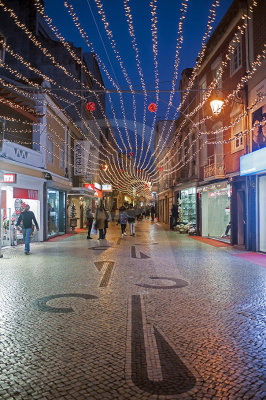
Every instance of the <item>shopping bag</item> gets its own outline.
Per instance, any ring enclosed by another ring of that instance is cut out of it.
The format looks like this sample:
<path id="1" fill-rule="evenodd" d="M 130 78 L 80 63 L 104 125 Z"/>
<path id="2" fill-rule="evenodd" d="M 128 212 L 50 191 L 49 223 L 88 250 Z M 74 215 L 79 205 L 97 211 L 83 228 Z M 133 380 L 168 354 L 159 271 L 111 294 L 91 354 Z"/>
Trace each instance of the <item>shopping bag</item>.
<path id="1" fill-rule="evenodd" d="M 95 226 L 96 224 L 96 222 L 94 221 L 92 226 L 91 233 L 93 235 L 97 235 L 97 230 Z"/>

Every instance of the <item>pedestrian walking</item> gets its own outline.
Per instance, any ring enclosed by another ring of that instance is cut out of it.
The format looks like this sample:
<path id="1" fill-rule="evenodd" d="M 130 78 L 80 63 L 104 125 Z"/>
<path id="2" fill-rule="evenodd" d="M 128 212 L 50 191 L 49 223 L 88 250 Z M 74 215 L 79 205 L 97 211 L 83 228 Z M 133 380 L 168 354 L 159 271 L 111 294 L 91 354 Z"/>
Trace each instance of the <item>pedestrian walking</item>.
<path id="1" fill-rule="evenodd" d="M 154 222 L 155 211 L 155 207 L 153 206 L 152 206 L 150 211 L 151 213 L 151 222 Z"/>
<path id="2" fill-rule="evenodd" d="M 146 206 L 145 213 L 145 220 L 148 219 L 149 220 L 150 215 L 150 211 L 149 206 Z"/>
<path id="3" fill-rule="evenodd" d="M 22 211 L 18 219 L 16 226 L 17 228 L 22 222 L 22 228 L 23 238 L 25 246 L 25 254 L 28 255 L 30 254 L 30 237 L 34 227 L 33 222 L 36 228 L 38 232 L 39 231 L 39 227 L 34 214 L 31 210 L 30 212 L 30 206 L 27 204 L 24 211 Z"/>
<path id="4" fill-rule="evenodd" d="M 129 209 L 127 211 L 128 220 L 130 231 L 130 236 L 135 236 L 135 209 L 134 209 L 132 204 L 130 204 Z"/>
<path id="5" fill-rule="evenodd" d="M 115 219 L 116 208 L 114 205 L 111 210 L 111 219 L 113 223 Z"/>
<path id="6" fill-rule="evenodd" d="M 98 240 L 104 239 L 105 238 L 104 233 L 105 224 L 106 216 L 105 212 L 102 206 L 101 205 L 97 211 L 96 216 L 96 226 L 98 230 L 99 228 L 99 236 Z"/>
<path id="7" fill-rule="evenodd" d="M 87 239 L 92 239 L 90 235 L 91 235 L 91 231 L 93 223 L 94 218 L 90 208 L 88 207 L 86 211 L 86 215 L 88 231 Z"/>
<path id="8" fill-rule="evenodd" d="M 121 232 L 122 238 L 124 237 L 127 223 L 128 218 L 126 210 L 124 206 L 122 206 L 121 208 L 120 206 L 119 213 L 118 222 L 121 226 Z"/>
<path id="9" fill-rule="evenodd" d="M 106 218 L 104 228 L 104 239 L 105 237 L 107 232 L 108 226 L 108 224 L 110 217 L 108 212 L 109 211 L 104 208 L 104 210 Z"/>

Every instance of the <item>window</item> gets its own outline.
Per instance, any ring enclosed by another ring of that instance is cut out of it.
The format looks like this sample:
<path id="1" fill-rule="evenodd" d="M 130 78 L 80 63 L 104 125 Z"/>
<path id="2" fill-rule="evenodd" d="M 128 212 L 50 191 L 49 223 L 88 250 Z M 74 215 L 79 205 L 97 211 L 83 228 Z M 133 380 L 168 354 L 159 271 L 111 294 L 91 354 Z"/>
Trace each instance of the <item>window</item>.
<path id="1" fill-rule="evenodd" d="M 54 146 L 52 137 L 48 137 L 47 140 L 47 160 L 49 164 L 53 164 L 54 160 Z"/>
<path id="2" fill-rule="evenodd" d="M 64 148 L 61 144 L 59 150 L 59 167 L 60 169 L 64 169 L 65 167 L 65 155 Z"/>
<path id="3" fill-rule="evenodd" d="M 242 61 L 241 50 L 241 43 L 237 43 L 234 48 L 234 51 L 231 56 L 231 75 L 233 75 L 241 66 Z"/>
<path id="4" fill-rule="evenodd" d="M 232 140 L 231 151 L 234 152 L 241 150 L 244 148 L 244 140 L 242 130 L 242 121 L 240 118 L 240 121 L 235 124 L 231 129 L 231 134 Z M 234 118 L 234 120 L 241 116 L 240 115 L 236 115 Z"/>
<path id="5" fill-rule="evenodd" d="M 204 101 L 204 100 L 206 96 L 206 89 L 207 87 L 206 78 L 205 78 L 200 82 L 199 86 L 200 90 L 200 101 Z"/>
<path id="6" fill-rule="evenodd" d="M 221 66 L 221 57 L 218 57 L 211 66 L 212 72 L 212 79 L 214 80 L 218 79 L 217 81 L 216 88 L 222 88 L 222 80 L 221 71 L 219 70 Z"/>
<path id="7" fill-rule="evenodd" d="M 6 42 L 6 38 L 0 33 L 0 65 L 3 61 L 4 63 L 5 51 L 5 46 L 4 46 Z"/>

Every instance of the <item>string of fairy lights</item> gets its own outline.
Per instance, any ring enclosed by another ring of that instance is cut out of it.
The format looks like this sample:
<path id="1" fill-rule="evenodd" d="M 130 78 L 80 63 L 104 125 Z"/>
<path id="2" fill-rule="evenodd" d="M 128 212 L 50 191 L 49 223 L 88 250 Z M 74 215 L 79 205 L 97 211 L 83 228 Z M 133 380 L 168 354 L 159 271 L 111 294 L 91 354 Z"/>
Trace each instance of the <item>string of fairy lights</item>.
<path id="1" fill-rule="evenodd" d="M 244 85 L 251 77 L 256 71 L 257 67 L 262 65 L 260 64 L 264 58 L 264 52 L 260 55 L 258 55 L 257 59 L 252 63 L 251 70 L 248 71 L 246 76 L 242 77 L 235 90 L 227 96 L 221 109 L 222 110 L 236 95 L 243 87 Z M 227 68 L 228 62 L 224 62 L 222 68 L 219 74 L 217 79 L 213 80 L 208 88 L 207 87 L 207 92 L 211 93 L 213 86 L 213 82 L 217 83 L 217 81 L 224 71 L 226 66 Z M 190 114 L 185 114 L 186 119 L 184 119 L 178 130 L 174 144 L 175 144 L 178 139 L 179 135 L 187 121 L 194 113 L 193 112 Z M 207 120 L 212 119 L 214 115 L 208 115 L 196 123 L 194 121 L 193 126 L 196 128 Z M 204 104 L 206 103 L 206 98 L 198 105 L 201 106 L 196 109 L 203 109 Z M 238 31 L 235 36 L 233 40 L 237 37 L 239 30 L 243 31 L 242 27 L 240 26 Z M 230 59 L 227 52 L 226 57 L 228 59 Z M 157 154 L 157 158 L 161 155 Z M 209 89 L 211 85 L 211 90 Z M 230 52 L 231 54 L 231 49 Z"/>
<path id="2" fill-rule="evenodd" d="M 236 46 L 240 44 L 257 3 L 252 0 L 247 10 L 243 12 L 241 19 L 224 55 L 214 79 L 208 84 L 201 99 L 192 110 L 186 109 L 185 105 L 202 67 L 207 47 L 207 41 L 211 34 L 216 16 L 216 9 L 219 5 L 219 0 L 214 0 L 210 9 L 200 51 L 180 103 L 176 106 L 173 101 L 175 93 L 183 41 L 183 28 L 189 0 L 182 0 L 180 7 L 180 16 L 178 25 L 173 77 L 163 127 L 157 143 L 151 151 L 160 98 L 158 58 L 158 31 L 157 0 L 150 0 L 152 45 L 156 102 L 148 105 L 148 95 L 141 62 L 140 52 L 135 31 L 130 0 L 123 0 L 125 16 L 143 93 L 143 118 L 141 144 L 138 143 L 137 113 L 136 94 L 108 20 L 101 0 L 94 0 L 111 47 L 129 88 L 132 102 L 135 147 L 131 145 L 122 90 L 114 79 L 81 25 L 80 20 L 69 0 L 65 0 L 64 5 L 74 24 L 115 91 L 106 90 L 105 86 L 88 68 L 84 62 L 76 53 L 73 47 L 61 34 L 45 11 L 41 0 L 34 0 L 35 7 L 71 57 L 75 60 L 94 83 L 95 87 L 85 84 L 79 79 L 46 48 L 39 39 L 19 18 L 13 9 L 6 6 L 4 0 L 0 0 L 0 7 L 23 32 L 28 38 L 49 60 L 57 68 L 80 89 L 70 88 L 64 86 L 38 69 L 3 41 L 0 42 L 5 51 L 28 70 L 50 83 L 50 87 L 45 87 L 3 61 L 0 66 L 25 85 L 13 83 L 0 77 L 1 86 L 29 99 L 28 104 L 24 102 L 16 103 L 6 97 L 0 98 L 1 103 L 14 109 L 30 113 L 38 103 L 41 110 L 47 96 L 57 99 L 68 105 L 60 110 L 84 142 L 88 141 L 94 152 L 81 145 L 85 157 L 91 157 L 90 170 L 95 174 L 99 172 L 102 182 L 110 182 L 120 191 L 126 194 L 147 197 L 151 196 L 152 185 L 176 173 L 198 155 L 203 146 L 230 143 L 235 137 L 226 138 L 227 133 L 245 119 L 257 104 L 264 99 L 265 95 L 260 96 L 253 104 L 244 111 L 231 119 L 231 123 L 219 128 L 206 131 L 205 123 L 213 119 L 213 115 L 206 111 L 206 103 L 215 90 L 222 90 L 219 86 L 226 70 L 230 65 Z M 46 128 L 57 140 L 53 141 L 56 147 L 63 145 L 73 152 L 73 146 L 61 137 L 49 121 L 43 122 L 41 114 L 36 113 L 36 122 L 0 115 L 1 120 L 27 125 L 26 129 L 7 127 L 6 132 L 15 138 L 18 144 L 38 144 L 48 154 L 48 148 L 41 143 L 17 140 L 20 134 L 32 133 L 28 126 L 40 129 L 44 133 Z M 221 111 L 231 104 L 262 64 L 266 57 L 266 47 L 251 64 L 245 75 L 241 77 L 235 88 L 228 92 L 221 107 Z M 57 115 L 58 107 L 49 102 L 49 110 L 46 115 L 65 129 L 66 126 Z M 101 93 L 106 94 L 116 127 L 112 127 L 101 100 Z M 175 134 L 169 151 L 166 146 L 179 112 L 184 117 Z M 147 110 L 154 113 L 148 143 L 144 151 L 146 128 Z M 123 135 L 116 113 L 118 111 L 113 102 L 111 93 L 118 94 L 123 122 Z M 99 114 L 95 114 L 95 101 L 112 139 L 107 138 L 99 122 Z M 66 107 L 73 107 L 84 129 L 79 126 L 69 115 Z M 171 109 L 175 110 L 171 126 L 164 135 Z M 76 104 L 79 100 L 86 106 L 86 114 L 83 114 Z M 55 90 L 60 90 L 67 95 L 71 95 L 76 101 L 60 96 Z M 253 127 L 242 131 L 240 136 L 245 137 L 253 132 Z M 77 135 L 70 132 L 69 136 L 73 141 L 77 139 Z M 188 123 L 189 129 L 184 138 L 183 132 Z M 213 140 L 218 135 L 222 134 L 223 140 Z M 88 93 L 93 97 L 93 101 L 88 102 Z M 187 149 L 181 154 L 180 150 L 187 144 Z M 117 132 L 122 145 L 116 139 Z"/>
<path id="3" fill-rule="evenodd" d="M 200 152 L 203 146 L 213 144 L 215 145 L 220 144 L 227 144 L 234 141 L 235 137 L 233 136 L 228 139 L 218 140 L 207 139 L 205 142 L 203 140 L 201 145 L 197 151 L 191 154 L 192 158 L 189 158 L 186 162 L 184 154 L 177 163 L 175 163 L 174 167 L 168 169 L 164 168 L 161 175 L 153 180 L 154 183 L 158 183 L 159 181 L 172 174 L 177 172 L 189 163 L 193 157 L 196 153 Z M 229 131 L 251 112 L 266 96 L 266 93 L 258 96 L 252 104 L 247 110 L 242 113 L 230 124 L 226 126 L 221 127 L 214 131 L 199 132 L 197 137 L 190 144 L 187 149 L 187 153 L 190 153 L 190 151 L 193 147 L 194 144 L 196 144 L 203 133 L 207 136 L 213 136 L 218 133 L 223 133 Z M 238 137 L 244 137 L 255 129 L 252 126 L 251 128 L 243 130 Z M 167 165 L 171 162 L 171 159 L 168 159 Z M 259 124 L 262 125 L 262 123 Z"/>
<path id="4" fill-rule="evenodd" d="M 266 49 L 264 49 L 262 54 L 258 55 L 255 61 L 251 65 L 250 69 L 246 75 L 242 77 L 236 88 L 225 98 L 224 103 L 221 107 L 221 111 L 237 96 L 244 86 L 252 77 L 260 66 L 261 66 L 263 61 L 266 57 Z M 192 121 L 192 126 L 188 133 L 186 137 L 190 137 L 193 133 L 194 129 L 199 130 L 199 127 L 207 121 L 213 119 L 213 115 L 208 115 L 201 118 L 199 121 L 195 122 Z M 175 136 L 175 141 L 174 139 L 173 146 L 178 142 L 179 136 L 182 132 L 182 129 L 185 123 L 182 123 Z M 160 161 L 160 165 L 163 169 L 166 164 L 166 154 Z M 238 118 L 235 118 L 228 127 L 228 129 L 234 126 L 238 122 Z M 208 133 L 214 135 L 220 131 L 218 130 L 213 130 Z M 175 157 L 172 155 L 167 161 L 168 162 L 170 161 Z M 156 171 L 150 175 L 153 177 L 156 173 Z M 202 133 L 198 132 L 198 137 L 200 137 Z M 247 115 L 246 114 L 240 119 L 242 119 Z"/>

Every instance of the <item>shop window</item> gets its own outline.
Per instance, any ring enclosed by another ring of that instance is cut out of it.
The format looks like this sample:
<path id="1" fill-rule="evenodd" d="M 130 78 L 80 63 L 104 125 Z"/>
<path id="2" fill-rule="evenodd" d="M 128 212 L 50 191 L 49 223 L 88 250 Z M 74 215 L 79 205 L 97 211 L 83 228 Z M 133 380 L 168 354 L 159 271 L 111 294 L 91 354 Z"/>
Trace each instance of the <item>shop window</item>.
<path id="1" fill-rule="evenodd" d="M 234 45 L 234 50 L 231 56 L 231 75 L 232 75 L 241 67 L 242 61 L 241 47 L 241 43 L 238 43 Z"/>
<path id="2" fill-rule="evenodd" d="M 47 140 L 47 161 L 49 164 L 53 164 L 54 160 L 54 146 L 52 137 L 48 137 Z"/>
<path id="3" fill-rule="evenodd" d="M 59 151 L 59 167 L 60 169 L 64 169 L 65 167 L 65 156 L 64 147 L 62 146 L 60 146 Z"/>
<path id="4" fill-rule="evenodd" d="M 232 153 L 243 149 L 244 147 L 244 139 L 242 131 L 242 120 L 241 120 L 235 124 L 231 129 L 231 135 L 232 139 L 231 144 L 231 149 Z M 240 116 L 236 116 L 234 119 L 238 118 Z"/>

